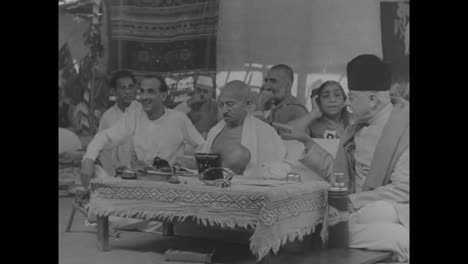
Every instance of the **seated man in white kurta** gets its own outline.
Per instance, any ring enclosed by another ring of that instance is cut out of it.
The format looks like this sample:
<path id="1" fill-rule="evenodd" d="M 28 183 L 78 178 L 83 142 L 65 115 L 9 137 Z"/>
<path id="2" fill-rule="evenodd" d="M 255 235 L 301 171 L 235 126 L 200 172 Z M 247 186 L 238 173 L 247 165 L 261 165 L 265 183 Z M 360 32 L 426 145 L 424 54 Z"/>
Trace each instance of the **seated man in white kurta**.
<path id="1" fill-rule="evenodd" d="M 222 153 L 224 146 L 231 144 L 240 144 L 250 151 L 250 160 L 244 173 L 245 176 L 255 177 L 254 172 L 258 167 L 268 163 L 282 162 L 286 154 L 283 142 L 273 127 L 253 116 L 251 108 L 255 106 L 251 99 L 251 95 L 250 88 L 243 81 L 231 81 L 222 89 L 218 101 L 220 109 L 223 119 L 209 131 L 206 143 L 201 152 Z"/>
<path id="2" fill-rule="evenodd" d="M 94 173 L 94 163 L 96 158 L 103 149 L 113 146 L 118 144 L 127 138 L 131 137 L 134 152 L 132 165 L 138 164 L 142 166 L 152 165 L 154 158 L 159 157 L 166 160 L 172 165 L 177 158 L 183 154 L 185 144 L 189 144 L 196 149 L 200 148 L 204 144 L 204 140 L 188 118 L 184 113 L 165 108 L 162 103 L 165 99 L 167 95 L 167 86 L 162 78 L 158 76 L 153 77 L 145 77 L 142 81 L 140 87 L 140 95 L 141 107 L 136 107 L 136 104 L 128 108 L 123 119 L 113 126 L 98 133 L 90 143 L 84 156 L 81 173 L 83 186 L 88 189 L 89 181 Z"/>
<path id="3" fill-rule="evenodd" d="M 123 118 L 126 111 L 130 108 L 141 107 L 141 105 L 135 105 L 140 103 L 135 101 L 137 90 L 137 84 L 134 75 L 128 71 L 117 71 L 113 76 L 110 82 L 111 88 L 115 89 L 116 103 L 106 111 L 105 111 L 100 120 L 98 131 L 99 132 L 109 128 L 118 123 Z M 117 146 L 103 150 L 99 156 L 99 160 L 102 166 L 109 175 L 114 175 L 116 168 L 123 165 L 129 168 L 130 164 L 132 143 L 130 137 L 129 137 Z"/>
<path id="4" fill-rule="evenodd" d="M 184 113 L 165 108 L 162 103 L 167 95 L 167 86 L 162 78 L 156 76 L 142 79 L 140 90 L 141 107 L 132 107 L 128 109 L 123 119 L 113 126 L 98 133 L 88 146 L 83 162 L 82 172 L 86 179 L 84 185 L 87 186 L 87 182 L 92 174 L 94 161 L 100 152 L 106 147 L 119 143 L 129 137 L 131 138 L 137 161 L 143 165 L 152 165 L 154 158 L 159 157 L 166 160 L 172 164 L 177 158 L 183 154 L 185 144 L 189 144 L 196 149 L 200 148 L 204 144 L 204 140 Z"/>

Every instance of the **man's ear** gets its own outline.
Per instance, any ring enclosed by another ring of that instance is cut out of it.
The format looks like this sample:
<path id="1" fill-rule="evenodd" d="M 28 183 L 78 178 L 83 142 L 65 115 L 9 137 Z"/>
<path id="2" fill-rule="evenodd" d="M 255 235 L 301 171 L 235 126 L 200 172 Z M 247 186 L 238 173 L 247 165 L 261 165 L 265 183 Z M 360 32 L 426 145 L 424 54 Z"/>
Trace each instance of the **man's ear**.
<path id="1" fill-rule="evenodd" d="M 293 81 L 291 81 L 288 83 L 287 90 L 287 91 L 291 92 L 292 91 Z"/>
<path id="2" fill-rule="evenodd" d="M 162 92 L 160 95 L 161 100 L 162 102 L 166 101 L 166 100 L 168 96 L 168 92 L 166 91 L 167 92 Z"/>
<path id="3" fill-rule="evenodd" d="M 246 109 L 247 113 L 252 114 L 255 112 L 256 106 L 256 102 L 252 99 L 254 98 L 248 98 L 246 101 L 246 106 L 245 111 Z"/>

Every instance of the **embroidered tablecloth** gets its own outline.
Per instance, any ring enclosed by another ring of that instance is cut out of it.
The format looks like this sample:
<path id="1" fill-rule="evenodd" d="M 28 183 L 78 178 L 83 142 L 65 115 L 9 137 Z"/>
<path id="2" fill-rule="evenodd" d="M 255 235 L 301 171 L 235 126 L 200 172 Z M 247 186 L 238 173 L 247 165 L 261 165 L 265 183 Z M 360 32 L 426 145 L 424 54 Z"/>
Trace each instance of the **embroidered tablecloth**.
<path id="1" fill-rule="evenodd" d="M 325 221 L 327 205 L 327 191 L 330 184 L 320 181 L 315 181 L 300 183 L 290 183 L 283 181 L 260 181 L 233 179 L 231 188 L 221 188 L 213 186 L 207 186 L 194 177 L 180 177 L 182 184 L 173 184 L 165 182 L 130 180 L 123 180 L 118 178 L 106 179 L 95 179 L 91 181 L 92 196 L 88 206 L 91 213 L 101 216 L 106 216 L 110 215 L 146 219 L 171 220 L 176 216 L 181 222 L 187 217 L 193 217 L 201 224 L 208 226 L 218 225 L 224 228 L 252 228 L 254 232 L 250 239 L 250 248 L 253 254 L 259 259 L 263 258 L 271 249 L 276 254 L 281 245 L 314 232 L 316 225 Z"/>

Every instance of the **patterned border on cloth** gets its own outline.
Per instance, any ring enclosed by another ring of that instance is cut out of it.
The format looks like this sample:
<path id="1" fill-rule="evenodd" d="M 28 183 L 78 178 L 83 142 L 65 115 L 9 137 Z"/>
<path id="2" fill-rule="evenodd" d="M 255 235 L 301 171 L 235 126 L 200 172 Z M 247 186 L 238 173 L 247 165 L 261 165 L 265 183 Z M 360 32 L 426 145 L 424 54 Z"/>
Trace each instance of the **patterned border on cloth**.
<path id="1" fill-rule="evenodd" d="M 225 228 L 249 227 L 255 230 L 250 240 L 251 251 L 260 259 L 272 249 L 275 254 L 283 244 L 296 239 L 300 239 L 314 231 L 316 225 L 325 221 L 327 206 L 327 197 L 328 183 L 319 181 L 296 184 L 286 184 L 274 187 L 264 187 L 233 184 L 228 190 L 204 185 L 194 178 L 188 178 L 188 184 L 175 185 L 163 182 L 128 181 L 117 179 L 94 179 L 91 183 L 91 188 L 93 192 L 89 206 L 90 212 L 100 215 L 112 215 L 124 217 L 133 217 L 146 219 L 173 220 L 176 216 L 181 222 L 187 217 L 195 217 L 200 224 L 213 226 L 218 225 Z"/>
<path id="2" fill-rule="evenodd" d="M 197 205 L 217 207 L 241 209 L 260 209 L 265 207 L 266 203 L 266 198 L 264 195 L 260 195 L 249 193 L 221 193 L 216 190 L 193 190 L 185 188 L 179 188 L 179 186 L 139 186 L 135 187 L 125 186 L 107 186 L 95 184 L 97 195 L 97 197 L 109 199 L 128 200 L 151 200 L 170 203 L 177 202 L 183 202 Z"/>

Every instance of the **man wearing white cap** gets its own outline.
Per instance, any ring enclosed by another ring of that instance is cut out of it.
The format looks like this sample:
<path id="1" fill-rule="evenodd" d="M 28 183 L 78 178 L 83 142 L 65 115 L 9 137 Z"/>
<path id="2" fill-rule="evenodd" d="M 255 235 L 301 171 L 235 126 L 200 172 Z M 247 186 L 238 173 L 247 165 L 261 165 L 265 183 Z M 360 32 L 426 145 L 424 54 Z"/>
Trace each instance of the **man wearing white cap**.
<path id="1" fill-rule="evenodd" d="M 187 115 L 194 125 L 199 132 L 206 138 L 207 133 L 213 126 L 217 124 L 218 120 L 217 116 L 218 114 L 218 109 L 217 104 L 214 98 L 214 94 L 215 90 L 213 84 L 212 79 L 208 77 L 204 76 L 199 76 L 194 86 L 195 93 L 191 98 L 184 102 L 183 102 L 176 107 L 175 110 L 181 111 L 187 114 Z"/>

